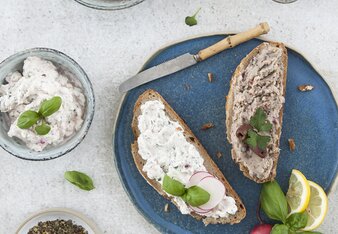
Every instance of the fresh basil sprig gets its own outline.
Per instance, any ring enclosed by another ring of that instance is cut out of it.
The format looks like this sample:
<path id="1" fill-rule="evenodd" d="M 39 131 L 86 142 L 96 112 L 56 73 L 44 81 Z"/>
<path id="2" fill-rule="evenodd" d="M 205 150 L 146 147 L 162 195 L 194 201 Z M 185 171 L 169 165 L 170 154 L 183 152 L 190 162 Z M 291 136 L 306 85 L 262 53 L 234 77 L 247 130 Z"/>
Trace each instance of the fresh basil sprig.
<path id="1" fill-rule="evenodd" d="M 308 214 L 305 212 L 299 213 L 295 213 L 288 216 L 288 210 L 286 197 L 276 180 L 271 182 L 268 182 L 263 184 L 260 196 L 260 200 L 261 206 L 266 215 L 271 219 L 273 219 L 281 222 L 284 224 L 275 224 L 271 230 L 271 234 L 292 234 L 297 233 L 297 234 L 301 233 L 306 234 L 321 234 L 318 232 L 308 232 L 310 231 L 305 232 L 299 231 L 306 226 L 308 218 Z"/>
<path id="2" fill-rule="evenodd" d="M 276 181 L 274 181 L 270 182 L 264 183 L 261 191 L 260 198 L 261 206 L 264 211 L 269 218 L 276 220 L 281 221 L 285 224 L 288 213 L 288 209 L 287 202 L 285 195 Z"/>
<path id="3" fill-rule="evenodd" d="M 57 111 L 58 111 L 61 106 L 62 102 L 62 101 L 61 97 L 57 96 L 54 97 L 48 100 L 43 101 L 40 107 L 39 112 L 42 116 L 47 117 L 53 114 Z"/>
<path id="4" fill-rule="evenodd" d="M 35 128 L 35 130 L 38 135 L 44 135 L 48 134 L 48 133 L 50 130 L 52 128 L 43 121 L 41 125 L 37 125 Z"/>
<path id="5" fill-rule="evenodd" d="M 287 226 L 283 224 L 275 224 L 272 229 L 271 232 L 271 234 L 289 234 L 289 230 L 288 226 Z"/>
<path id="6" fill-rule="evenodd" d="M 194 207 L 197 207 L 204 204 L 209 201 L 210 197 L 210 195 L 208 192 L 201 188 L 197 186 L 192 186 L 191 188 L 190 186 L 182 196 L 182 199 L 189 204 Z"/>
<path id="7" fill-rule="evenodd" d="M 89 191 L 95 188 L 92 180 L 89 176 L 84 173 L 77 171 L 66 171 L 64 174 L 64 178 L 81 189 Z"/>
<path id="8" fill-rule="evenodd" d="M 197 22 L 196 17 L 199 12 L 201 9 L 202 8 L 199 8 L 194 15 L 190 16 L 187 16 L 185 19 L 185 21 L 186 25 L 191 26 L 197 25 Z"/>
<path id="9" fill-rule="evenodd" d="M 175 196 L 179 196 L 186 202 L 190 205 L 196 207 L 204 204 L 208 202 L 210 198 L 210 194 L 206 191 L 198 186 L 194 186 L 187 188 L 180 182 L 176 180 L 171 178 L 167 175 L 165 175 L 163 181 L 162 186 L 163 190 L 167 192 L 167 193 Z"/>
<path id="10" fill-rule="evenodd" d="M 286 221 L 286 225 L 288 226 L 291 231 L 296 231 L 301 229 L 305 227 L 307 223 L 308 219 L 308 214 L 305 212 L 301 212 L 303 213 L 295 213 L 289 216 Z"/>
<path id="11" fill-rule="evenodd" d="M 17 122 L 17 126 L 22 129 L 27 129 L 38 123 L 39 119 L 42 122 L 41 125 L 35 126 L 35 130 L 38 135 L 47 135 L 50 130 L 51 129 L 49 125 L 47 125 L 45 118 L 55 113 L 61 107 L 62 101 L 61 97 L 57 96 L 54 97 L 48 100 L 43 101 L 40 106 L 39 111 L 37 112 L 30 110 L 28 110 L 22 113 L 19 117 Z"/>
<path id="12" fill-rule="evenodd" d="M 171 178 L 167 175 L 165 175 L 163 180 L 163 184 L 162 186 L 163 190 L 172 195 L 177 196 L 183 196 L 183 195 L 186 191 L 186 189 L 184 185 L 180 182 Z"/>
<path id="13" fill-rule="evenodd" d="M 20 116 L 17 122 L 17 126 L 22 129 L 27 129 L 33 126 L 40 118 L 39 114 L 37 112 L 30 110 L 26 110 L 28 111 L 23 112 Z"/>

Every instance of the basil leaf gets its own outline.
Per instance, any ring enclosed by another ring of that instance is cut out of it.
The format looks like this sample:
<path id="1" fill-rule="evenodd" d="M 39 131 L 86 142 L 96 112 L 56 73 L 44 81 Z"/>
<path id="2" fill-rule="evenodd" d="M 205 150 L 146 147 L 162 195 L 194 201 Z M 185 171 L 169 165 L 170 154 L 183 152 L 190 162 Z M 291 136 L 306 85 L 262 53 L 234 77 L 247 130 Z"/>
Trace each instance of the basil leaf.
<path id="1" fill-rule="evenodd" d="M 184 185 L 180 182 L 169 177 L 170 176 L 165 175 L 163 181 L 162 187 L 164 191 L 165 191 L 169 194 L 176 196 L 182 196 L 186 191 L 186 189 Z"/>
<path id="2" fill-rule="evenodd" d="M 185 21 L 186 25 L 191 26 L 197 25 L 196 15 L 198 14 L 201 9 L 202 8 L 199 8 L 196 13 L 192 16 L 187 16 L 185 19 Z"/>
<path id="3" fill-rule="evenodd" d="M 64 173 L 64 178 L 81 189 L 89 191 L 95 188 L 92 180 L 89 176 L 81 172 L 77 171 L 68 171 Z"/>
<path id="4" fill-rule="evenodd" d="M 190 205 L 196 207 L 197 207 L 204 204 L 208 202 L 210 198 L 210 194 L 206 191 L 200 187 L 196 186 L 192 186 L 185 191 L 187 192 L 183 194 L 182 199 Z"/>
<path id="5" fill-rule="evenodd" d="M 51 99 L 43 101 L 40 107 L 39 112 L 42 116 L 47 117 L 51 115 L 57 111 L 58 111 L 62 103 L 62 101 L 61 97 L 57 96 L 56 96 Z"/>
<path id="6" fill-rule="evenodd" d="M 38 135 L 44 135 L 48 134 L 51 128 L 50 127 L 50 126 L 43 122 L 42 124 L 35 127 L 35 130 Z"/>
<path id="7" fill-rule="evenodd" d="M 260 196 L 261 207 L 269 218 L 276 220 L 282 221 L 284 223 L 286 222 L 286 218 L 288 213 L 288 208 L 286 198 L 278 183 L 275 181 L 271 181 L 273 182 L 268 182 L 263 184 Z"/>
<path id="8" fill-rule="evenodd" d="M 270 234 L 289 234 L 289 230 L 288 226 L 287 226 L 283 224 L 275 224 L 272 229 Z"/>
<path id="9" fill-rule="evenodd" d="M 306 226 L 308 219 L 308 214 L 305 212 L 301 213 L 295 213 L 289 216 L 286 221 L 286 225 L 291 229 L 289 230 L 298 231 L 300 229 L 304 228 Z"/>
<path id="10" fill-rule="evenodd" d="M 22 129 L 27 129 L 36 124 L 40 117 L 38 113 L 34 111 L 30 110 L 28 110 L 24 112 L 19 116 L 17 123 L 17 126 Z"/>

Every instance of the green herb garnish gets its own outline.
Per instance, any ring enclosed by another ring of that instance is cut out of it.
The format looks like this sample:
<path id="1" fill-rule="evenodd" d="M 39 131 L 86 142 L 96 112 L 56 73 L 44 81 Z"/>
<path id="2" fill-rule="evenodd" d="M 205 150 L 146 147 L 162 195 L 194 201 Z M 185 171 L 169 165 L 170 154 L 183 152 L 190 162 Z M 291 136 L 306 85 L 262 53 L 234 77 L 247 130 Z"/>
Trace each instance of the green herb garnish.
<path id="1" fill-rule="evenodd" d="M 39 135 L 44 135 L 48 134 L 51 128 L 49 125 L 48 125 L 43 121 L 41 125 L 37 125 L 35 128 L 36 133 Z"/>
<path id="2" fill-rule="evenodd" d="M 22 129 L 27 129 L 34 125 L 40 118 L 39 114 L 37 112 L 30 110 L 23 112 L 20 116 L 17 122 L 17 126 Z"/>
<path id="3" fill-rule="evenodd" d="M 258 146 L 261 150 L 264 150 L 268 144 L 270 140 L 270 137 L 268 136 L 264 136 L 260 135 L 254 131 L 250 129 L 248 132 L 247 139 L 246 137 L 245 143 L 254 148 Z"/>
<path id="4" fill-rule="evenodd" d="M 201 9 L 200 7 L 193 16 L 188 16 L 185 18 L 185 22 L 188 26 L 192 26 L 197 25 L 197 22 L 196 17 L 199 12 Z"/>
<path id="5" fill-rule="evenodd" d="M 185 186 L 180 182 L 176 180 L 171 178 L 167 175 L 165 175 L 163 181 L 162 187 L 164 191 L 165 191 L 169 194 L 176 196 L 179 196 L 186 202 L 190 205 L 196 207 L 204 204 L 208 202 L 210 198 L 210 194 L 208 192 L 201 188 L 197 186 L 193 186 L 189 188 L 185 188 Z"/>
<path id="6" fill-rule="evenodd" d="M 27 129 L 38 123 L 38 121 L 41 121 L 41 124 L 35 127 L 35 130 L 38 135 L 47 135 L 51 128 L 50 127 L 46 122 L 45 118 L 55 113 L 61 107 L 62 101 L 61 97 L 57 96 L 54 97 L 48 100 L 46 100 L 41 103 L 39 111 L 37 112 L 30 110 L 28 110 L 24 112 L 20 115 L 18 120 L 17 122 L 17 126 L 22 129 Z"/>
<path id="7" fill-rule="evenodd" d="M 266 214 L 270 219 L 279 220 L 285 223 L 287 218 L 288 210 L 287 201 L 285 195 L 276 181 L 274 181 L 270 182 L 264 183 L 261 191 L 260 198 L 261 206 L 264 211 Z"/>
<path id="8" fill-rule="evenodd" d="M 68 171 L 64 173 L 64 178 L 81 189 L 89 191 L 95 188 L 92 180 L 89 176 L 84 173 L 77 171 Z"/>
<path id="9" fill-rule="evenodd" d="M 255 113 L 250 119 L 250 124 L 252 128 L 248 130 L 246 137 L 244 141 L 247 145 L 251 147 L 251 149 L 255 149 L 257 147 L 261 150 L 265 151 L 266 148 L 271 139 L 271 137 L 270 136 L 262 135 L 263 132 L 269 132 L 272 128 L 272 124 L 267 120 L 267 116 L 263 109 L 262 108 L 258 108 Z"/>
<path id="10" fill-rule="evenodd" d="M 40 107 L 39 112 L 42 116 L 47 117 L 53 114 L 57 111 L 58 111 L 62 103 L 62 101 L 61 97 L 57 96 L 56 96 L 52 98 L 53 99 L 43 101 Z"/>
<path id="11" fill-rule="evenodd" d="M 271 234 L 294 234 L 298 233 L 307 234 L 320 234 L 319 232 L 301 231 L 301 229 L 305 227 L 307 223 L 308 218 L 308 214 L 305 212 L 299 213 L 295 213 L 289 216 L 288 215 L 288 209 L 286 197 L 279 185 L 276 181 L 271 181 L 273 182 L 268 182 L 263 184 L 260 196 L 260 203 L 263 210 L 268 217 L 275 220 L 282 222 L 282 224 L 275 224 L 271 230 Z"/>
<path id="12" fill-rule="evenodd" d="M 271 130 L 272 128 L 272 124 L 267 121 L 267 117 L 266 114 L 262 108 L 258 108 L 255 113 L 254 116 L 251 117 L 250 121 L 250 125 L 254 128 L 258 130 L 258 132 L 267 132 Z"/>
<path id="13" fill-rule="evenodd" d="M 184 194 L 182 195 L 182 199 L 186 202 L 192 206 L 197 207 L 206 203 L 210 199 L 210 195 L 208 192 L 201 188 L 197 186 L 193 186 L 189 188 L 188 188 Z"/>

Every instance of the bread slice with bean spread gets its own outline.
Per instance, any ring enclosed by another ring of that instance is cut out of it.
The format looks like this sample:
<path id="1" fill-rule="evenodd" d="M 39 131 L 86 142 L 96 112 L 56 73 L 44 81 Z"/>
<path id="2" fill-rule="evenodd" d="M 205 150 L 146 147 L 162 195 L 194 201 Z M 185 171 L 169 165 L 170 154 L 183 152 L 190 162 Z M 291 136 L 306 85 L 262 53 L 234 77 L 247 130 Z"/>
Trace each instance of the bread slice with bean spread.
<path id="1" fill-rule="evenodd" d="M 135 140 L 131 146 L 131 150 L 136 166 L 140 173 L 148 183 L 150 185 L 160 194 L 167 199 L 171 200 L 179 209 L 182 205 L 182 201 L 178 202 L 177 198 L 166 193 L 162 188 L 161 180 L 152 178 L 145 169 L 147 162 L 144 155 L 141 155 L 143 151 L 139 146 L 140 136 L 142 133 L 140 129 L 140 117 L 142 114 L 142 105 L 152 101 L 158 101 L 163 104 L 163 108 L 166 116 L 172 121 L 179 124 L 178 131 L 181 131 L 186 141 L 194 147 L 202 158 L 203 162 L 203 165 L 207 171 L 219 180 L 225 186 L 225 195 L 233 198 L 237 207 L 237 210 L 235 214 L 231 214 L 226 217 L 209 217 L 190 210 L 186 213 L 199 220 L 202 220 L 205 225 L 210 224 L 223 224 L 227 223 L 232 224 L 238 223 L 246 216 L 246 210 L 241 200 L 217 166 L 210 157 L 202 145 L 182 119 L 178 115 L 163 98 L 160 94 L 153 90 L 146 90 L 138 99 L 134 107 L 134 113 L 132 123 L 132 129 L 134 134 Z M 161 165 L 161 168 L 166 171 L 165 166 Z"/>
<path id="2" fill-rule="evenodd" d="M 282 43 L 272 42 L 264 42 L 251 51 L 239 64 L 232 77 L 226 103 L 226 116 L 227 138 L 232 145 L 232 157 L 235 162 L 239 164 L 240 169 L 246 177 L 258 183 L 262 183 L 273 180 L 276 175 L 276 171 L 279 154 L 279 145 L 281 132 L 283 113 L 283 107 L 285 99 L 287 68 L 287 51 L 285 47 Z M 265 149 L 261 149 L 249 147 L 245 140 L 248 129 L 253 127 L 250 124 L 250 120 L 258 109 L 263 110 L 267 118 L 266 119 L 272 126 L 271 130 L 265 133 L 270 137 L 270 141 L 267 145 Z"/>

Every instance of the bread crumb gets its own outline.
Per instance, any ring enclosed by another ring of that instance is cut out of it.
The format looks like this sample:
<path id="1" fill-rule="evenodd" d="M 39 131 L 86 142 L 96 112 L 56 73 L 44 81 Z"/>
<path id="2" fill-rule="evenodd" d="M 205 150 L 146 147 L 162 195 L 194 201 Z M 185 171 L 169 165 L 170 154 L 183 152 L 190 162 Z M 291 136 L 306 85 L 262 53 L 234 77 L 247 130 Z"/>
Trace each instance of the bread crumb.
<path id="1" fill-rule="evenodd" d="M 170 211 L 169 206 L 169 204 L 167 202 L 164 207 L 164 212 L 169 212 Z"/>
<path id="2" fill-rule="evenodd" d="M 213 80 L 213 74 L 212 73 L 208 73 L 208 80 L 210 84 Z"/>
<path id="3" fill-rule="evenodd" d="M 288 139 L 289 144 L 289 148 L 292 153 L 294 151 L 296 146 L 295 143 L 294 139 L 293 138 L 289 138 L 291 139 Z"/>
<path id="4" fill-rule="evenodd" d="M 219 151 L 217 151 L 216 155 L 218 159 L 222 157 L 223 156 L 221 152 Z"/>
<path id="5" fill-rule="evenodd" d="M 306 84 L 298 86 L 298 89 L 303 92 L 310 91 L 314 89 L 314 87 L 313 86 L 308 84 Z"/>
<path id="6" fill-rule="evenodd" d="M 207 130 L 214 127 L 214 124 L 210 122 L 208 123 L 204 123 L 206 124 L 202 125 L 201 130 Z"/>

